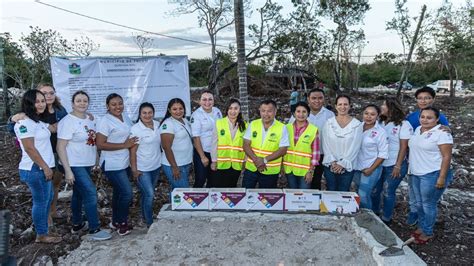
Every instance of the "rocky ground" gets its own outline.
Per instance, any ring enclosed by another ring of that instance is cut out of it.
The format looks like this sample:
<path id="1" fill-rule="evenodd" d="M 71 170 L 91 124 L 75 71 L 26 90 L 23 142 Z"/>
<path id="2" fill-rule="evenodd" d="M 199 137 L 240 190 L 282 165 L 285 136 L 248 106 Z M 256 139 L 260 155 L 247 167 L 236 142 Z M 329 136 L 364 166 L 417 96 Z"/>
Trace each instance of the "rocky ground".
<path id="1" fill-rule="evenodd" d="M 454 136 L 455 144 L 454 148 L 453 165 L 455 172 L 455 179 L 441 201 L 439 207 L 438 221 L 435 232 L 436 238 L 426 245 L 422 246 L 411 246 L 418 255 L 429 264 L 474 264 L 474 218 L 473 200 L 474 192 L 474 159 L 472 155 L 474 151 L 472 134 L 474 127 L 473 96 L 463 96 L 452 99 L 446 96 L 440 95 L 437 99 L 437 104 L 447 116 L 450 121 Z M 59 258 L 79 246 L 81 241 L 80 237 L 70 233 L 71 226 L 69 221 L 71 216 L 68 199 L 59 202 L 59 213 L 63 218 L 56 219 L 53 231 L 63 236 L 64 241 L 57 245 L 46 245 L 34 243 L 34 236 L 31 232 L 31 195 L 26 185 L 19 181 L 17 166 L 19 159 L 19 150 L 15 147 L 13 138 L 3 131 L 0 134 L 0 146 L 3 152 L 0 153 L 0 209 L 10 209 L 13 215 L 11 231 L 11 253 L 16 256 L 22 265 L 29 265 L 36 262 L 40 264 L 49 261 L 57 263 Z M 406 185 L 402 185 L 399 190 L 398 201 L 393 222 L 390 227 L 395 231 L 400 238 L 407 239 L 413 230 L 404 223 L 407 212 L 407 192 Z M 260 91 L 258 95 L 251 95 L 251 115 L 255 116 L 258 103 L 261 99 L 269 96 L 277 101 L 279 108 L 278 117 L 282 119 L 289 116 L 288 98 L 289 93 L 279 89 L 275 90 L 265 89 Z M 110 185 L 101 174 L 94 176 L 99 192 L 99 209 L 102 226 L 106 227 L 111 216 L 110 201 L 112 193 Z M 361 107 L 368 103 L 380 103 L 383 99 L 383 92 L 366 92 L 354 96 L 354 113 L 360 113 Z M 164 180 L 157 189 L 154 209 L 157 214 L 162 205 L 168 201 L 167 194 L 169 190 L 168 184 Z M 135 187 L 130 217 L 133 224 L 140 225 L 139 201 L 137 188 Z M 412 94 L 408 93 L 403 97 L 405 106 L 414 106 L 414 99 Z M 223 99 L 228 98 L 231 89 L 222 95 Z M 283 178 L 279 183 L 283 187 L 287 183 Z M 196 99 L 196 91 L 192 97 Z"/>

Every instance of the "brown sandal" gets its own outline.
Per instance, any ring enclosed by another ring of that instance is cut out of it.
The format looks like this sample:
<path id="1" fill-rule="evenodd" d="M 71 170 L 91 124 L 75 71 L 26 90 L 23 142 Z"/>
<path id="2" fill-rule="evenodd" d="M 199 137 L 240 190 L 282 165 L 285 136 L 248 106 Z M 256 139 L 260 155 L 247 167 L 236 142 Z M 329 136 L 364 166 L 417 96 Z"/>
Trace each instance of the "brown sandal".
<path id="1" fill-rule="evenodd" d="M 35 242 L 37 243 L 54 244 L 58 243 L 62 241 L 62 238 L 58 236 L 46 235 L 42 235 L 44 236 L 37 236 Z"/>

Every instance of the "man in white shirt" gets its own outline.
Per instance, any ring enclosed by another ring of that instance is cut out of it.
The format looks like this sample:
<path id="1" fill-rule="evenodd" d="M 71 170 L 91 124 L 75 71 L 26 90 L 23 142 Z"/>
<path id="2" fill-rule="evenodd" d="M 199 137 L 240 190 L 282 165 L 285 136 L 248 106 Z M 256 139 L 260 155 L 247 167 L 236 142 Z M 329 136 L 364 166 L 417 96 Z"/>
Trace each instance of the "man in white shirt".
<path id="1" fill-rule="evenodd" d="M 321 189 L 321 182 L 324 166 L 323 168 L 322 162 L 324 158 L 322 147 L 322 142 L 324 141 L 321 137 L 321 133 L 324 125 L 328 119 L 334 117 L 335 115 L 334 113 L 325 107 L 325 94 L 322 89 L 314 88 L 308 93 L 307 100 L 311 110 L 308 119 L 309 122 L 317 127 L 319 132 L 321 148 L 320 146 L 320 159 L 318 164 L 314 170 L 313 177 L 311 185 L 311 189 Z M 289 123 L 293 123 L 295 119 L 293 116 L 290 119 Z"/>
<path id="2" fill-rule="evenodd" d="M 258 182 L 259 188 L 276 188 L 278 178 L 281 168 L 282 157 L 286 154 L 287 148 L 290 147 L 288 133 L 284 124 L 275 119 L 277 109 L 276 104 L 273 100 L 265 100 L 260 105 L 259 109 L 261 119 L 257 119 L 251 122 L 247 128 L 244 137 L 244 143 L 243 148 L 247 156 L 246 169 L 244 172 L 242 186 L 246 188 L 255 188 Z"/>

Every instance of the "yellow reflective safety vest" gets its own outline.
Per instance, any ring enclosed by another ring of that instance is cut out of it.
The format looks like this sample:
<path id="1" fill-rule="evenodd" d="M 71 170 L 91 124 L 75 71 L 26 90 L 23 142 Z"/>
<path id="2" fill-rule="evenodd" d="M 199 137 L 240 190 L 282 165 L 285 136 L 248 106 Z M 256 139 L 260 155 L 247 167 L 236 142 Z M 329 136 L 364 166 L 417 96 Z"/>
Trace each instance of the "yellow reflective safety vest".
<path id="1" fill-rule="evenodd" d="M 253 151 L 257 157 L 265 157 L 273 153 L 279 149 L 280 139 L 281 141 L 283 129 L 285 125 L 279 121 L 275 120 L 273 125 L 269 128 L 266 135 L 264 140 L 262 144 L 262 133 L 264 128 L 263 123 L 261 119 L 258 119 L 251 122 L 250 126 L 251 130 L 251 147 Z M 267 170 L 261 173 L 267 175 L 279 174 L 281 167 L 282 157 L 275 160 L 270 161 L 266 164 Z M 246 169 L 253 172 L 257 171 L 257 168 L 249 156 L 248 158 L 247 156 Z"/>
<path id="2" fill-rule="evenodd" d="M 223 170 L 224 169 L 228 169 L 232 167 L 235 170 L 242 170 L 242 165 L 244 161 L 245 154 L 243 148 L 243 139 L 244 133 L 239 130 L 235 133 L 234 140 L 232 138 L 229 126 L 228 118 L 225 117 L 216 121 L 216 128 L 218 137 L 217 158 L 217 169 Z"/>
<path id="3" fill-rule="evenodd" d="M 315 138 L 318 131 L 318 128 L 310 123 L 304 131 L 300 136 L 297 142 L 298 143 L 294 143 L 294 127 L 293 123 L 287 125 L 287 128 L 290 140 L 290 145 L 285 156 L 284 157 L 283 161 L 285 172 L 286 174 L 292 173 L 296 176 L 305 176 L 309 170 L 311 165 L 312 155 L 312 144 Z"/>

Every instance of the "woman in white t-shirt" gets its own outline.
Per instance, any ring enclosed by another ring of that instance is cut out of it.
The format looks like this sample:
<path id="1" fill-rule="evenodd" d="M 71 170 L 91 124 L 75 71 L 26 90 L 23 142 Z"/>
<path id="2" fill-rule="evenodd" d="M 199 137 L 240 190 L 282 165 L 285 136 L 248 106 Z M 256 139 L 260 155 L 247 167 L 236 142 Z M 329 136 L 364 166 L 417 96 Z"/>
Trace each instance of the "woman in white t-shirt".
<path id="1" fill-rule="evenodd" d="M 380 107 L 370 104 L 363 109 L 363 134 L 362 143 L 356 159 L 354 180 L 358 187 L 358 193 L 360 197 L 360 207 L 370 209 L 372 208 L 371 192 L 381 177 L 382 169 L 382 164 L 388 157 L 388 144 L 386 134 L 384 129 L 378 122 L 380 111 Z"/>
<path id="2" fill-rule="evenodd" d="M 372 209 L 376 214 L 380 213 L 380 202 L 383 194 L 383 206 L 381 220 L 390 225 L 396 201 L 396 191 L 400 183 L 408 172 L 408 165 L 406 157 L 408 149 L 408 141 L 413 134 L 413 130 L 409 122 L 405 118 L 405 114 L 401 104 L 397 98 L 393 97 L 387 97 L 381 107 L 381 112 L 380 121 L 386 133 L 389 147 L 388 158 L 383 163 L 382 175 L 380 179 L 372 193 Z"/>
<path id="3" fill-rule="evenodd" d="M 96 166 L 97 160 L 97 150 L 95 145 L 96 129 L 95 121 L 90 120 L 86 112 L 89 105 L 89 97 L 87 93 L 83 91 L 76 91 L 72 97 L 72 107 L 73 111 L 61 120 L 58 124 L 58 133 L 57 152 L 65 173 L 66 182 L 73 187 L 73 193 L 71 201 L 72 219 L 73 226 L 71 232 L 77 233 L 88 229 L 90 238 L 94 240 L 106 240 L 111 238 L 111 234 L 100 229 L 100 223 L 97 208 L 97 190 L 95 185 L 90 176 L 92 167 Z M 87 222 L 83 221 L 83 208 L 87 218 Z"/>
<path id="4" fill-rule="evenodd" d="M 25 119 L 18 121 L 14 127 L 15 134 L 20 141 L 20 145 L 22 152 L 22 157 L 19 166 L 19 170 L 20 180 L 28 185 L 32 194 L 32 200 L 33 204 L 32 211 L 32 217 L 36 232 L 36 242 L 47 243 L 58 243 L 62 241 L 61 237 L 49 235 L 48 226 L 48 219 L 51 202 L 53 198 L 53 189 L 51 180 L 53 176 L 52 170 L 55 166 L 54 156 L 50 140 L 51 133 L 48 128 L 49 125 L 40 121 L 46 109 L 46 100 L 45 95 L 38 90 L 29 90 L 23 95 L 21 106 L 23 111 L 26 115 Z"/>
<path id="5" fill-rule="evenodd" d="M 206 90 L 201 93 L 200 100 L 200 107 L 194 111 L 191 117 L 191 127 L 194 145 L 193 159 L 195 179 L 194 187 L 201 188 L 205 185 L 209 188 L 210 182 L 209 182 L 211 171 L 210 167 L 211 157 L 212 133 L 215 127 L 215 124 L 217 120 L 222 118 L 222 114 L 220 110 L 214 106 L 214 97 L 211 91 Z"/>
<path id="6" fill-rule="evenodd" d="M 131 129 L 131 134 L 139 139 L 138 144 L 130 149 L 130 163 L 132 171 L 132 176 L 135 182 L 136 181 L 141 193 L 141 210 L 143 218 L 149 228 L 153 222 L 153 203 L 155 188 L 157 184 L 159 177 L 161 162 L 161 141 L 159 127 L 159 122 L 152 120 L 154 119 L 155 111 L 154 107 L 151 103 L 145 102 L 139 106 L 139 117 L 138 121 Z"/>
<path id="7" fill-rule="evenodd" d="M 106 97 L 107 114 L 100 119 L 97 128 L 96 144 L 98 149 L 101 150 L 100 163 L 102 169 L 106 177 L 111 183 L 113 188 L 112 209 L 112 221 L 109 226 L 117 231 L 119 235 L 125 235 L 129 234 L 132 228 L 128 223 L 129 206 L 132 199 L 132 187 L 129 178 L 130 169 L 129 166 L 129 149 L 136 145 L 138 137 L 130 137 L 130 130 L 133 124 L 126 115 L 123 115 L 124 105 L 122 97 L 116 93 L 112 93 Z"/>
<path id="8" fill-rule="evenodd" d="M 453 143 L 453 139 L 451 134 L 440 129 L 439 119 L 440 113 L 438 109 L 432 107 L 428 107 L 421 110 L 420 117 L 420 122 L 421 126 L 417 128 L 409 141 L 409 166 L 411 177 L 411 185 L 415 195 L 418 218 L 418 229 L 411 234 L 416 238 L 415 243 L 420 244 L 426 244 L 433 236 L 433 228 L 436 221 L 437 211 L 437 203 L 449 184 L 452 180 L 452 174 L 450 168 Z"/>
<path id="9" fill-rule="evenodd" d="M 174 98 L 169 101 L 166 113 L 164 118 L 160 125 L 161 139 L 161 143 L 165 156 L 162 156 L 162 168 L 170 183 L 172 189 L 176 188 L 189 187 L 189 174 L 192 161 L 192 156 L 193 148 L 191 136 L 191 129 L 190 124 L 185 117 L 185 104 L 180 98 Z"/>
<path id="10" fill-rule="evenodd" d="M 351 102 L 350 97 L 346 95 L 339 95 L 335 102 L 337 114 L 335 117 L 328 119 L 323 128 L 322 133 L 322 145 L 324 153 L 323 166 L 324 164 L 324 175 L 327 183 L 327 190 L 338 191 L 349 191 L 352 181 L 354 173 L 355 160 L 361 145 L 362 139 L 362 129 L 361 122 L 349 114 Z"/>

